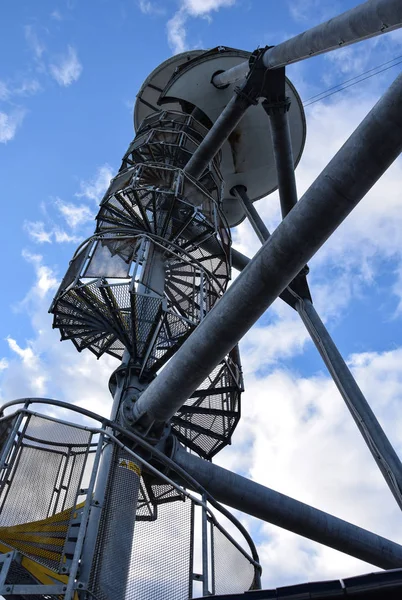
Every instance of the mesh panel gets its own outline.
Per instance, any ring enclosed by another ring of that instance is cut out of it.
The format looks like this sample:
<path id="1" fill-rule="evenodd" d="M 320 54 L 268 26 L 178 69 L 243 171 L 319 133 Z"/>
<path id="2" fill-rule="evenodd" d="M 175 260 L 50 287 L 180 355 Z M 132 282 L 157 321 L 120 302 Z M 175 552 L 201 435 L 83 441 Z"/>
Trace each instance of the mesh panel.
<path id="1" fill-rule="evenodd" d="M 230 541 L 215 525 L 213 528 L 213 569 L 215 581 L 215 594 L 233 594 L 243 592 L 252 588 L 254 581 L 254 567 L 247 559 Z"/>
<path id="2" fill-rule="evenodd" d="M 117 255 L 112 255 L 107 245 L 106 245 L 101 242 L 97 242 L 95 250 L 85 270 L 84 277 L 103 277 L 106 275 L 112 278 L 123 278 L 128 276 L 128 264 Z"/>
<path id="3" fill-rule="evenodd" d="M 73 506 L 85 466 L 87 449 L 92 435 L 87 431 L 40 417 L 32 416 L 23 435 L 20 448 L 14 459 L 10 473 L 2 489 L 0 499 L 1 504 L 0 527 L 12 527 L 42 520 Z M 56 571 L 59 564 L 64 543 L 63 537 L 67 529 L 67 524 L 60 521 L 57 525 L 61 530 L 50 531 L 41 537 L 40 528 L 32 526 L 27 531 L 22 527 L 14 531 L 4 530 L 4 538 L 7 544 Z"/>
<path id="4" fill-rule="evenodd" d="M 89 246 L 85 245 L 78 254 L 73 259 L 70 263 L 69 267 L 62 281 L 60 286 L 59 291 L 62 291 L 69 287 L 76 279 L 78 277 L 85 260 L 87 253 L 88 247 Z"/>
<path id="5" fill-rule="evenodd" d="M 172 486 L 166 483 L 157 483 L 153 482 L 151 486 L 152 497 L 157 504 L 163 504 L 169 502 L 175 501 L 182 498 L 182 495 Z"/>
<path id="6" fill-rule="evenodd" d="M 54 489 L 63 461 L 63 454 L 47 452 L 39 448 L 23 445 L 19 453 L 12 477 L 12 482 L 10 486 L 4 488 L 2 495 L 4 502 L 0 516 L 0 526 L 9 526 L 46 518 L 49 514 L 52 500 L 54 496 Z"/>
<path id="7" fill-rule="evenodd" d="M 135 525 L 134 538 L 127 582 L 125 589 L 116 588 L 116 580 L 112 580 L 108 592 L 97 587 L 92 590 L 100 600 L 188 600 L 191 532 L 191 502 L 179 501 L 158 506 L 158 520 L 151 522 L 136 521 Z M 114 558 L 112 568 L 116 572 L 115 564 L 120 563 L 121 552 L 119 548 L 119 559 Z"/>
<path id="8" fill-rule="evenodd" d="M 188 600 L 191 534 L 191 501 L 178 501 L 158 506 L 158 520 L 152 523 L 137 523 L 134 539 L 133 550 L 133 556 L 125 600 Z M 118 600 L 116 596 L 113 600 Z"/>
<path id="9" fill-rule="evenodd" d="M 231 436 L 240 418 L 240 405 L 241 383 L 240 366 L 237 353 L 231 353 L 237 362 L 232 360 L 230 356 L 221 364 L 216 367 L 193 395 L 189 398 L 172 419 L 172 428 L 179 440 L 205 458 L 211 458 L 223 447 L 230 442 Z"/>

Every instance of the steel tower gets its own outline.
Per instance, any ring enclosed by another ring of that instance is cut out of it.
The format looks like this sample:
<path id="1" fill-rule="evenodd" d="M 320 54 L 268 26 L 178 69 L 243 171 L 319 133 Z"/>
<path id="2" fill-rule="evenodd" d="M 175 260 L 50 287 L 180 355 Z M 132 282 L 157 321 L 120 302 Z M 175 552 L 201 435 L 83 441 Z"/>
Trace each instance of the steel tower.
<path id="1" fill-rule="evenodd" d="M 214 465 L 210 460 L 230 442 L 239 419 L 243 380 L 237 342 L 278 296 L 300 315 L 399 506 L 402 508 L 402 465 L 314 307 L 307 280 L 309 260 L 402 151 L 402 78 L 401 74 L 298 202 L 294 171 L 302 155 L 306 131 L 303 108 L 297 92 L 285 75 L 286 65 L 402 26 L 401 0 L 371 0 L 280 45 L 249 52 L 223 47 L 177 55 L 158 66 L 141 86 L 134 109 L 135 138 L 124 155 L 121 166 L 100 204 L 94 235 L 77 248 L 50 309 L 62 340 L 70 339 L 79 351 L 88 349 L 99 358 L 106 352 L 122 361 L 109 380 L 113 403 L 110 419 L 56 400 L 31 398 L 10 402 L 3 407 L 0 422 L 0 592 L 6 599 L 124 600 L 185 599 L 226 594 L 221 598 L 335 598 L 359 594 L 366 598 L 398 598 L 402 590 L 402 546 Z M 219 503 L 224 504 L 391 571 L 369 577 L 261 591 L 259 558 L 248 531 Z M 263 245 L 252 260 L 231 248 L 230 229 L 247 217 Z M 252 203 L 278 189 L 283 221 L 271 235 Z M 232 267 L 242 272 L 228 289 Z M 38 414 L 35 404 L 46 405 Z"/>

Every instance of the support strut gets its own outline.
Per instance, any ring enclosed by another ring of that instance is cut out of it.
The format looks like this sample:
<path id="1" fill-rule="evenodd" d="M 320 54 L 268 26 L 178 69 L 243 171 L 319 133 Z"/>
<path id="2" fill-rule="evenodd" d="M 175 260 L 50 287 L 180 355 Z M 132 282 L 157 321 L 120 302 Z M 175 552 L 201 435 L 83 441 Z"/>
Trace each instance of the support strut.
<path id="1" fill-rule="evenodd" d="M 332 339 L 315 309 L 311 300 L 306 279 L 303 273 L 299 275 L 284 293 L 299 297 L 293 306 L 298 312 L 352 416 L 398 505 L 402 510 L 402 463 L 391 444 Z M 271 131 L 278 177 L 282 217 L 285 218 L 297 203 L 297 194 L 290 137 L 288 125 L 286 105 L 270 104 L 268 100 L 263 103 L 270 117 Z M 237 189 L 236 195 L 242 203 L 253 229 L 262 243 L 268 240 L 270 233 L 247 196 L 245 189 Z M 278 92 L 284 101 L 284 72 L 282 80 L 277 76 Z M 287 296 L 280 295 L 287 303 Z"/>
<path id="2" fill-rule="evenodd" d="M 312 304 L 309 300 L 300 300 L 296 305 L 297 310 L 350 412 L 360 432 L 385 479 L 400 508 L 402 509 L 402 464 L 399 458 L 364 396 L 336 346 Z"/>
<path id="3" fill-rule="evenodd" d="M 402 546 L 350 523 L 298 501 L 188 453 L 179 446 L 174 457 L 175 462 L 199 482 L 217 501 L 255 517 L 278 526 L 382 568 L 396 568 L 402 566 Z"/>

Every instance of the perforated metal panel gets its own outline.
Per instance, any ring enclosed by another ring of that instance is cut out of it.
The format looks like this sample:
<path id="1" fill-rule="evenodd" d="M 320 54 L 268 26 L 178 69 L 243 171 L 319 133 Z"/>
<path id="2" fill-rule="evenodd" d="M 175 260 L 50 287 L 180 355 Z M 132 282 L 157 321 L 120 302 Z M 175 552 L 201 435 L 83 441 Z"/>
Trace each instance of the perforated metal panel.
<path id="1" fill-rule="evenodd" d="M 226 360 L 219 364 L 172 418 L 172 428 L 179 440 L 205 458 L 210 458 L 229 442 L 240 417 L 240 399 L 242 388 L 242 377 L 237 347 Z"/>
<path id="2" fill-rule="evenodd" d="M 71 508 L 74 504 L 84 470 L 91 437 L 91 433 L 82 429 L 48 420 L 42 417 L 30 416 L 23 431 L 16 440 L 9 464 L 1 473 L 0 512 L 0 540 L 5 540 L 7 545 L 17 549 L 27 556 L 55 570 L 59 567 L 69 520 L 69 515 L 64 519 L 60 518 L 56 528 L 48 527 L 49 531 L 39 540 L 40 527 L 31 526 L 32 532 L 20 531 L 13 526 L 40 521 Z M 4 527 L 14 527 L 10 533 Z M 34 536 L 39 536 L 36 544 Z"/>
<path id="3" fill-rule="evenodd" d="M 238 550 L 218 527 L 213 526 L 212 531 L 212 562 L 213 568 L 214 590 L 215 594 L 231 594 L 243 592 L 252 589 L 254 584 L 255 571 L 253 566 L 247 558 Z"/>
<path id="4" fill-rule="evenodd" d="M 122 596 L 119 582 L 122 575 L 122 559 L 125 552 L 119 545 L 119 540 L 123 544 L 123 532 L 128 538 L 129 534 L 119 526 L 114 532 L 107 525 L 107 531 L 104 535 L 105 545 L 101 546 L 105 558 L 112 542 L 116 546 L 114 555 L 107 562 L 104 558 L 96 567 L 90 588 L 99 600 L 114 600 L 119 597 L 128 600 L 189 600 L 190 552 L 192 540 L 191 525 L 191 501 L 176 501 L 158 505 L 158 518 L 154 521 L 136 521 L 134 528 L 134 539 L 127 574 L 127 584 Z M 135 492 L 134 483 L 126 492 L 130 496 Z M 107 575 L 100 577 L 101 569 L 108 569 Z M 109 510 L 118 509 L 115 505 L 109 504 Z M 126 501 L 120 497 L 120 503 Z M 111 542 L 113 536 L 115 541 Z"/>

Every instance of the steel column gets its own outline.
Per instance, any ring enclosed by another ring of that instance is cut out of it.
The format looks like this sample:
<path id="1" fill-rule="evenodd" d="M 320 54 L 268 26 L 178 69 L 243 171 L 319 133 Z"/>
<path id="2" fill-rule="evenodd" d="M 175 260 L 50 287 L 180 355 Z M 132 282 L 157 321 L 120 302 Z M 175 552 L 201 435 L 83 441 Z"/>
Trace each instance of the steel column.
<path id="1" fill-rule="evenodd" d="M 203 486 L 218 501 L 240 511 L 293 532 L 297 534 L 385 569 L 402 567 L 402 546 L 387 539 L 268 488 L 195 456 L 180 447 L 176 451 L 174 460 Z"/>
<path id="2" fill-rule="evenodd" d="M 232 265 L 236 270 L 241 271 L 246 267 L 250 260 L 249 258 L 237 250 L 233 248 L 232 248 L 231 252 L 232 258 Z"/>
<path id="3" fill-rule="evenodd" d="M 83 550 L 83 560 L 81 568 L 80 577 L 85 583 L 88 583 L 93 563 L 94 554 L 99 533 L 102 513 L 106 506 L 108 491 L 109 493 L 108 484 L 111 471 L 113 467 L 113 454 L 114 446 L 108 439 L 103 448 L 101 448 L 99 459 L 97 458 L 96 464 L 100 463 L 99 467 L 96 474 L 96 483 L 94 489 L 93 498 L 86 501 L 91 502 L 91 510 L 88 522 Z M 117 387 L 114 395 L 110 420 L 114 421 L 117 417 L 119 410 L 124 384 L 124 376 L 120 373 Z M 127 364 L 129 357 L 127 350 L 121 364 Z M 110 427 L 106 429 L 106 433 L 113 433 Z M 104 440 L 103 434 L 100 439 L 99 443 L 102 444 Z"/>
<path id="4" fill-rule="evenodd" d="M 267 50 L 264 56 L 264 63 L 267 68 L 276 68 L 293 63 L 361 41 L 401 27 L 402 23 L 402 3 L 398 0 L 369 0 L 336 17 L 329 20 Z M 217 87 L 221 87 L 246 77 L 249 70 L 248 62 L 245 62 L 213 77 L 213 84 Z"/>
<path id="5" fill-rule="evenodd" d="M 263 243 L 267 240 L 270 234 L 266 226 L 260 216 L 258 212 L 250 200 L 247 194 L 245 187 L 240 185 L 235 187 L 230 191 L 241 203 L 245 211 L 246 215 L 250 222 L 259 240 Z"/>
<path id="6" fill-rule="evenodd" d="M 310 300 L 300 298 L 294 305 L 304 323 L 328 370 L 347 406 L 375 460 L 398 504 L 402 509 L 402 464 L 400 460 L 355 380 L 353 376 Z M 236 261 L 236 268 L 240 271 L 250 262 L 249 258 L 239 252 L 241 258 Z"/>
<path id="7" fill-rule="evenodd" d="M 399 155 L 402 149 L 402 75 L 400 75 L 318 177 L 302 198 L 283 221 L 216 305 L 182 346 L 160 374 L 144 392 L 135 405 L 134 416 L 138 419 L 167 421 L 242 337 L 299 272 Z"/>
<path id="8" fill-rule="evenodd" d="M 294 305 L 308 331 L 355 421 L 376 462 L 400 508 L 402 508 L 402 463 L 384 432 L 350 371 L 310 300 L 300 298 Z M 270 120 L 276 166 L 278 175 L 280 199 L 283 219 L 297 203 L 297 195 L 290 135 L 287 117 L 287 113 L 283 111 L 270 111 Z M 247 213 L 253 227 L 261 241 L 268 240 L 269 232 L 263 223 Z M 244 207 L 249 201 L 245 193 Z"/>
<path id="9" fill-rule="evenodd" d="M 285 109 L 277 110 L 267 109 L 270 119 L 271 134 L 274 153 L 274 157 L 278 180 L 278 188 L 281 206 L 282 218 L 286 216 L 297 202 L 297 193 L 294 169 L 294 163 L 290 132 L 288 120 L 288 113 Z M 262 106 L 267 106 L 265 101 Z"/>
<path id="10" fill-rule="evenodd" d="M 309 299 L 300 298 L 292 304 L 299 314 L 319 352 L 331 376 L 340 392 L 376 462 L 400 508 L 402 508 L 402 464 L 394 449 L 386 436 L 374 414 L 321 319 Z M 257 219 L 249 217 L 254 230 L 261 240 L 267 240 L 270 234 L 265 225 L 261 227 Z M 286 303 L 289 298 L 282 293 L 280 296 Z M 243 264 L 247 264 L 247 257 L 241 255 Z M 244 206 L 251 203 L 243 191 L 246 202 Z M 287 294 L 292 294 L 292 290 L 286 289 Z"/>

